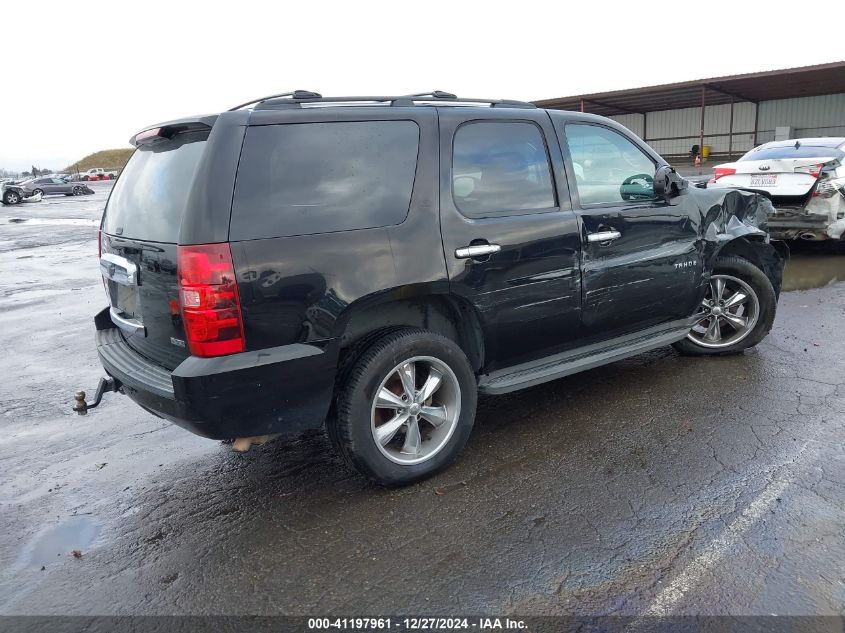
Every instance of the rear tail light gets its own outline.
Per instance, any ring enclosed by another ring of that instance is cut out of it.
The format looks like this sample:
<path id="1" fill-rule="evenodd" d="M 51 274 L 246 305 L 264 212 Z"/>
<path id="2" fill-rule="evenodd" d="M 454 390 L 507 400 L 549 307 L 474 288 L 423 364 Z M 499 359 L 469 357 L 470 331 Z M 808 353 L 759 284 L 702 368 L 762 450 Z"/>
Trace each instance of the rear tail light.
<path id="1" fill-rule="evenodd" d="M 177 247 L 177 264 L 179 283 L 179 302 L 189 348 L 193 356 L 206 357 L 219 356 L 245 351 L 245 344 L 239 295 L 230 248 L 228 244 L 214 244 Z"/>
<path id="2" fill-rule="evenodd" d="M 812 165 L 808 165 L 795 167 L 794 171 L 800 173 L 805 173 L 809 174 L 812 178 L 818 179 L 824 167 L 824 164 L 814 164 Z"/>
<path id="3" fill-rule="evenodd" d="M 732 175 L 736 173 L 736 168 L 730 168 L 716 167 L 714 171 L 714 175 L 710 182 L 715 182 L 721 178 L 725 176 Z"/>

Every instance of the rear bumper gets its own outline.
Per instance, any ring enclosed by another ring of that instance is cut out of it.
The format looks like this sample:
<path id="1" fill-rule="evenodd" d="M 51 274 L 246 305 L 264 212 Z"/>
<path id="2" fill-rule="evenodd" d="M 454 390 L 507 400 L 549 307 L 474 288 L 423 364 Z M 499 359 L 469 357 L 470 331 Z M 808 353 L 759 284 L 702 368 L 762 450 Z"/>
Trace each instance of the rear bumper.
<path id="1" fill-rule="evenodd" d="M 314 345 L 296 344 L 214 358 L 189 357 L 172 372 L 142 356 L 128 345 L 119 330 L 113 325 L 106 309 L 95 317 L 97 352 L 106 372 L 121 383 L 123 392 L 143 408 L 196 434 L 213 439 L 225 439 L 270 434 L 295 434 L 322 426 L 328 411 L 333 391 L 337 352 L 332 342 L 323 348 Z"/>
<path id="2" fill-rule="evenodd" d="M 768 222 L 769 233 L 773 239 L 787 240 L 799 238 L 805 233 L 824 234 L 831 222 L 829 215 L 825 214 L 809 213 L 803 210 L 788 210 L 777 209 L 774 214 L 769 215 Z"/>

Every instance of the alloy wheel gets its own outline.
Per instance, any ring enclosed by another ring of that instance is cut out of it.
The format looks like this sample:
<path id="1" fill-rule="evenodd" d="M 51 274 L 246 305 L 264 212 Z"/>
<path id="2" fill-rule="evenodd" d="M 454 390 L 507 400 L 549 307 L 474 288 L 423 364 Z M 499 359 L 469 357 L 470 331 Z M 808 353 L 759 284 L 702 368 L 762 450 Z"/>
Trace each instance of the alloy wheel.
<path id="1" fill-rule="evenodd" d="M 383 455 L 395 463 L 406 465 L 417 464 L 431 459 L 447 445 L 457 426 L 460 414 L 461 398 L 460 386 L 454 373 L 445 363 L 434 357 L 420 356 L 410 358 L 395 366 L 382 381 L 373 400 L 371 415 L 371 430 L 376 445 Z"/>
<path id="2" fill-rule="evenodd" d="M 758 297 L 749 284 L 734 276 L 718 274 L 712 276 L 706 295 L 701 304 L 701 311 L 697 314 L 698 320 L 688 335 L 688 339 L 703 347 L 710 348 L 725 348 L 734 345 L 749 335 L 756 325 L 760 310 Z"/>

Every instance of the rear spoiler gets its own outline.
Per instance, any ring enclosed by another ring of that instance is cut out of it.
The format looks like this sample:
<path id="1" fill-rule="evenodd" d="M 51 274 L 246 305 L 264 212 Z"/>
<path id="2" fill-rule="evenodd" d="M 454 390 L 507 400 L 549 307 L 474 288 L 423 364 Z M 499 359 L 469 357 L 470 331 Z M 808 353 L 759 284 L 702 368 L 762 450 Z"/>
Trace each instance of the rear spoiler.
<path id="1" fill-rule="evenodd" d="M 133 146 L 145 145 L 169 139 L 177 134 L 190 131 L 210 130 L 219 116 L 215 114 L 174 120 L 162 123 L 147 128 L 137 133 L 129 139 L 129 143 Z"/>

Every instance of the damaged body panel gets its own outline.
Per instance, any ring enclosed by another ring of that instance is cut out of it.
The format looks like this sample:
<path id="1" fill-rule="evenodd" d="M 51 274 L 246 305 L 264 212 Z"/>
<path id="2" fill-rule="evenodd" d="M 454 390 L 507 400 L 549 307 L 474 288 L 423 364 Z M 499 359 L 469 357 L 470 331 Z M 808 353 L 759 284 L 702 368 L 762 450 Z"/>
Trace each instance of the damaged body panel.
<path id="1" fill-rule="evenodd" d="M 715 264 L 715 258 L 730 255 L 736 255 L 747 259 L 757 265 L 766 275 L 778 297 L 782 286 L 784 266 L 789 256 L 789 249 L 784 242 L 770 239 L 770 229 L 769 222 L 773 209 L 770 201 L 764 196 L 746 191 L 735 190 L 727 192 L 720 192 L 715 200 L 704 198 L 699 201 L 710 205 L 704 215 L 705 233 L 705 249 L 709 255 L 711 266 Z M 694 189 L 699 195 L 709 193 L 698 189 Z"/>
<path id="2" fill-rule="evenodd" d="M 604 217 L 601 222 L 609 222 L 624 235 L 636 230 L 634 223 L 645 224 L 652 222 L 668 223 L 668 227 L 650 231 L 637 249 L 617 254 L 610 252 L 611 245 L 585 243 L 582 253 L 582 335 L 590 333 L 594 320 L 600 321 L 605 328 L 614 320 L 623 331 L 631 314 L 641 313 L 644 324 L 651 325 L 667 318 L 683 319 L 693 315 L 703 298 L 718 258 L 727 255 L 737 255 L 750 260 L 763 270 L 778 295 L 782 284 L 783 270 L 788 251 L 785 246 L 777 247 L 770 242 L 767 222 L 773 206 L 764 195 L 742 190 L 705 190 L 689 186 L 667 202 L 660 201 L 647 205 L 632 218 L 612 220 Z M 618 248 L 626 246 L 620 238 Z M 590 223 L 592 218 L 586 217 L 583 222 Z M 598 336 L 607 336 L 603 330 Z"/>

